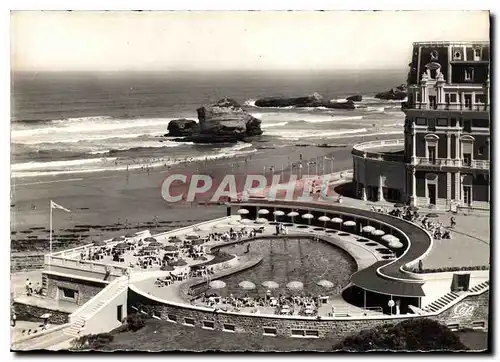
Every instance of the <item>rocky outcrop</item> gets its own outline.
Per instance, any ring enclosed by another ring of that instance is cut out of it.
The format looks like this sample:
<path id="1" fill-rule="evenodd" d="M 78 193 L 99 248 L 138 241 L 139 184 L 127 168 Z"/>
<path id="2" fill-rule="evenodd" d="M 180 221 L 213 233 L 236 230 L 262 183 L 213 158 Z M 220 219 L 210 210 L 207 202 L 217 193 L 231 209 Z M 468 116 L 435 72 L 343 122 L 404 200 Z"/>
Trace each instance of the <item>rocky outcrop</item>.
<path id="1" fill-rule="evenodd" d="M 169 123 L 167 128 L 169 132 L 164 136 L 175 136 L 173 137 L 189 136 L 199 131 L 199 127 L 197 122 L 193 120 L 185 119 L 177 119 L 169 122 Z"/>
<path id="2" fill-rule="evenodd" d="M 177 135 L 186 137 L 176 140 L 183 141 L 189 141 L 201 143 L 228 143 L 240 141 L 248 137 L 261 135 L 263 133 L 261 129 L 261 120 L 257 119 L 241 108 L 241 106 L 234 100 L 230 98 L 224 98 L 215 103 L 204 106 L 197 109 L 198 118 L 199 122 L 195 126 L 187 120 L 180 122 L 171 121 L 172 127 L 176 130 L 184 125 L 183 133 Z M 170 123 L 169 126 L 169 135 L 173 135 L 170 132 Z"/>
<path id="3" fill-rule="evenodd" d="M 348 97 L 347 96 L 346 100 L 356 102 L 361 102 L 362 100 L 362 95 L 353 95 Z"/>
<path id="4" fill-rule="evenodd" d="M 315 93 L 308 96 L 291 98 L 275 97 L 270 97 L 259 99 L 255 101 L 255 106 L 260 107 L 292 107 L 290 106 L 299 107 L 323 107 L 335 109 L 355 109 L 354 101 L 348 100 L 345 102 L 337 102 L 324 100 L 324 98 L 319 93 Z"/>
<path id="5" fill-rule="evenodd" d="M 388 91 L 379 93 L 375 95 L 375 98 L 387 100 L 404 100 L 407 96 L 407 88 L 405 84 L 395 87 Z"/>

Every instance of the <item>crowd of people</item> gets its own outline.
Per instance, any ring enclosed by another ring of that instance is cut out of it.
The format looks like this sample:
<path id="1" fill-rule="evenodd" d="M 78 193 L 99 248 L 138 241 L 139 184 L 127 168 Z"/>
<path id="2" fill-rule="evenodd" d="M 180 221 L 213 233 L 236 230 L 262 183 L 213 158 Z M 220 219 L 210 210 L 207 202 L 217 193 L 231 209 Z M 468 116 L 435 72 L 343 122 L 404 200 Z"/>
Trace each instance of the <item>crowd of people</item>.
<path id="1" fill-rule="evenodd" d="M 252 313 L 259 313 L 258 307 L 269 307 L 274 308 L 274 313 L 280 315 L 293 315 L 295 314 L 307 316 L 312 316 L 317 315 L 318 309 L 322 303 L 328 301 L 328 297 L 321 297 L 323 296 L 314 297 L 310 294 L 306 296 L 287 296 L 281 295 L 274 297 L 269 289 L 265 296 L 250 296 L 246 295 L 242 297 L 235 297 L 231 293 L 229 297 L 221 297 L 214 293 L 210 294 L 203 293 L 201 297 L 201 301 L 204 305 L 218 309 L 222 311 L 240 311 L 240 308 L 253 308 Z"/>
<path id="2" fill-rule="evenodd" d="M 451 239 L 452 237 L 450 231 L 445 228 L 443 224 L 439 219 L 437 214 L 430 214 L 421 217 L 416 208 L 409 206 L 399 207 L 395 207 L 391 209 L 387 207 L 378 207 L 372 206 L 371 211 L 388 214 L 409 221 L 416 223 L 420 221 L 423 228 L 430 232 L 434 239 Z M 456 225 L 456 221 L 454 216 L 450 216 L 450 228 L 453 229 Z"/>

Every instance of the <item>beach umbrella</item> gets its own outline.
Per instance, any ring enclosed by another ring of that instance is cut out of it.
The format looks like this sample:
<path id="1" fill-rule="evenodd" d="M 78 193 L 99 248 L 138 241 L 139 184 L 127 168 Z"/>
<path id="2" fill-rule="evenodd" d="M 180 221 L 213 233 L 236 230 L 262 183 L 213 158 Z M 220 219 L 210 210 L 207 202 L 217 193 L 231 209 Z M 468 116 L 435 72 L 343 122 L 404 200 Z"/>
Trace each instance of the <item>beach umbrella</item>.
<path id="1" fill-rule="evenodd" d="M 194 234 L 190 234 L 185 237 L 188 240 L 193 240 L 198 239 L 201 237 L 198 235 Z"/>
<path id="2" fill-rule="evenodd" d="M 376 229 L 375 231 L 374 229 L 371 233 L 372 235 L 377 236 L 381 236 L 385 234 L 386 233 L 382 230 Z"/>
<path id="3" fill-rule="evenodd" d="M 340 218 L 336 217 L 334 219 L 333 217 L 330 221 L 334 223 L 338 223 L 340 224 L 344 221 Z"/>
<path id="4" fill-rule="evenodd" d="M 178 243 L 182 242 L 182 241 L 179 237 L 175 236 L 169 238 L 169 242 Z"/>
<path id="5" fill-rule="evenodd" d="M 384 235 L 380 238 L 383 240 L 387 242 L 389 242 L 395 239 L 394 238 L 392 235 L 387 234 L 385 235 Z"/>
<path id="6" fill-rule="evenodd" d="M 402 208 L 406 206 L 405 204 L 401 203 L 398 203 L 394 204 L 394 207 L 397 208 Z"/>
<path id="7" fill-rule="evenodd" d="M 147 251 L 159 249 L 157 247 L 148 245 L 149 246 L 146 246 L 142 249 L 145 250 L 149 250 Z"/>
<path id="8" fill-rule="evenodd" d="M 259 218 L 254 221 L 259 224 L 263 224 L 267 222 L 268 220 L 264 218 Z"/>
<path id="9" fill-rule="evenodd" d="M 322 217 L 321 215 L 318 219 L 319 221 L 323 221 L 324 223 L 325 228 L 326 226 L 326 222 L 330 221 L 331 220 L 328 216 L 324 215 Z"/>
<path id="10" fill-rule="evenodd" d="M 130 246 L 127 243 L 123 242 L 118 244 L 114 247 L 117 249 L 126 249 Z"/>
<path id="11" fill-rule="evenodd" d="M 107 244 L 106 242 L 99 240 L 98 241 L 94 241 L 93 244 L 95 246 L 103 246 Z"/>
<path id="12" fill-rule="evenodd" d="M 342 224 L 345 226 L 356 226 L 356 222 L 351 220 L 347 220 L 349 221 L 346 221 Z"/>
<path id="13" fill-rule="evenodd" d="M 145 242 L 153 242 L 158 241 L 153 237 L 147 237 L 143 239 Z"/>
<path id="14" fill-rule="evenodd" d="M 239 283 L 239 286 L 244 289 L 251 290 L 251 289 L 255 289 L 256 285 L 253 283 L 249 281 L 243 281 Z"/>
<path id="15" fill-rule="evenodd" d="M 210 288 L 215 289 L 221 289 L 225 287 L 226 285 L 226 283 L 220 280 L 214 280 L 209 283 Z"/>
<path id="16" fill-rule="evenodd" d="M 321 286 L 325 288 L 331 288 L 335 285 L 330 281 L 326 280 L 321 280 L 317 282 L 317 285 Z"/>
<path id="17" fill-rule="evenodd" d="M 365 225 L 362 229 L 363 232 L 370 233 L 375 230 L 375 227 L 368 225 L 366 227 Z"/>
<path id="18" fill-rule="evenodd" d="M 178 248 L 176 246 L 172 245 L 168 245 L 164 247 L 164 250 L 168 252 L 174 252 L 178 251 Z"/>
<path id="19" fill-rule="evenodd" d="M 136 237 L 136 233 L 129 233 L 125 235 L 125 238 L 132 238 Z"/>
<path id="20" fill-rule="evenodd" d="M 438 218 L 439 216 L 438 214 L 434 213 L 430 213 L 425 216 L 428 218 Z"/>
<path id="21" fill-rule="evenodd" d="M 286 287 L 291 290 L 298 290 L 303 289 L 303 283 L 299 281 L 291 281 L 293 282 L 289 282 Z"/>
<path id="22" fill-rule="evenodd" d="M 293 224 L 294 222 L 294 218 L 299 215 L 299 213 L 295 211 L 292 211 L 288 213 L 287 216 L 290 217 L 291 217 L 292 221 Z"/>
<path id="23" fill-rule="evenodd" d="M 273 281 L 266 281 L 261 284 L 261 285 L 269 289 L 277 289 L 279 286 L 279 284 Z"/>
<path id="24" fill-rule="evenodd" d="M 123 236 L 118 236 L 116 237 L 115 237 L 111 240 L 114 241 L 121 241 L 125 240 L 125 237 Z"/>
<path id="25" fill-rule="evenodd" d="M 252 220 L 248 219 L 242 219 L 241 218 L 240 223 L 245 224 L 249 224 L 253 222 Z"/>
<path id="26" fill-rule="evenodd" d="M 167 264 L 168 265 L 164 265 L 159 269 L 162 271 L 172 271 L 176 269 L 172 266 Z"/>
<path id="27" fill-rule="evenodd" d="M 394 248 L 398 249 L 403 247 L 403 245 L 400 241 L 392 240 L 393 241 L 389 242 L 389 246 L 392 248 Z"/>
<path id="28" fill-rule="evenodd" d="M 418 207 L 414 206 L 410 206 L 408 209 L 411 211 L 417 211 L 420 209 Z"/>
<path id="29" fill-rule="evenodd" d="M 206 242 L 202 239 L 196 239 L 198 240 L 194 240 L 192 243 L 192 245 L 200 245 L 205 243 Z"/>
<path id="30" fill-rule="evenodd" d="M 269 214 L 269 210 L 265 209 L 260 209 L 258 212 L 259 215 L 265 215 Z"/>
<path id="31" fill-rule="evenodd" d="M 303 219 L 307 219 L 309 224 L 311 223 L 311 219 L 315 218 L 313 217 L 315 216 L 309 213 L 305 213 L 307 214 L 303 214 L 302 217 Z"/>
<path id="32" fill-rule="evenodd" d="M 249 210 L 243 208 L 241 209 L 240 209 L 236 212 L 241 215 L 245 215 L 249 214 Z"/>
<path id="33" fill-rule="evenodd" d="M 156 241 L 149 243 L 149 245 L 148 246 L 157 248 L 161 248 L 163 245 L 163 244 L 157 241 Z"/>
<path id="34" fill-rule="evenodd" d="M 51 317 L 53 315 L 50 313 L 46 313 L 42 315 L 39 317 L 42 319 L 47 319 Z"/>
<path id="35" fill-rule="evenodd" d="M 273 213 L 274 217 L 275 216 L 274 220 L 275 219 L 276 222 L 277 217 L 283 216 L 286 214 L 283 211 L 279 210 L 275 210 Z"/>

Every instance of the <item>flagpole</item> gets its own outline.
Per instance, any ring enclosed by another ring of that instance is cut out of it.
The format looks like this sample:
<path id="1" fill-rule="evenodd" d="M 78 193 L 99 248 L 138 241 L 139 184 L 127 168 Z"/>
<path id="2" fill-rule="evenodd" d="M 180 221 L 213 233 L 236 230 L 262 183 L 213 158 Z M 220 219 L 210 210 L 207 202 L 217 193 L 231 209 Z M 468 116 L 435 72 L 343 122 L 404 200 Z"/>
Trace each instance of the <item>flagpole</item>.
<path id="1" fill-rule="evenodd" d="M 52 245 L 52 201 L 50 201 L 49 207 L 50 209 L 49 224 L 49 272 L 50 270 L 51 263 Z"/>

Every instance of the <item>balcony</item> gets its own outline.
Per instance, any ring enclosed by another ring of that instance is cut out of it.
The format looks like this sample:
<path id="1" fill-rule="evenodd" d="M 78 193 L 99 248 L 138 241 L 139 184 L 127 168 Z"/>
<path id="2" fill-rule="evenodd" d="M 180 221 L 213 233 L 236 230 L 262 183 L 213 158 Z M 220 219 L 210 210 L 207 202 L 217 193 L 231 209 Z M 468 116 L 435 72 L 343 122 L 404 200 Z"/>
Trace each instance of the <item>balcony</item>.
<path id="1" fill-rule="evenodd" d="M 490 160 L 474 160 L 456 159 L 438 158 L 434 159 L 430 159 L 422 157 L 415 157 L 416 163 L 418 165 L 424 166 L 439 167 L 455 167 L 460 168 L 483 169 L 490 169 Z"/>
<path id="2" fill-rule="evenodd" d="M 438 104 L 432 105 L 425 103 L 416 103 L 414 104 L 406 104 L 404 108 L 405 109 L 431 110 L 448 111 L 469 111 L 473 112 L 488 111 L 490 110 L 490 104 L 476 104 L 472 105 L 458 104 L 452 103 L 454 104 Z"/>

